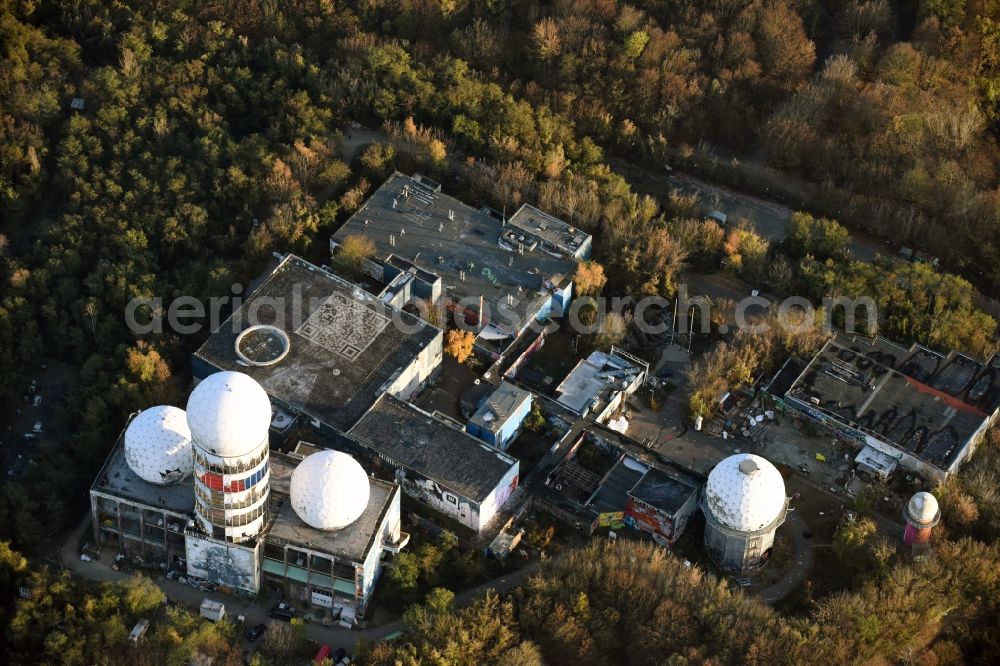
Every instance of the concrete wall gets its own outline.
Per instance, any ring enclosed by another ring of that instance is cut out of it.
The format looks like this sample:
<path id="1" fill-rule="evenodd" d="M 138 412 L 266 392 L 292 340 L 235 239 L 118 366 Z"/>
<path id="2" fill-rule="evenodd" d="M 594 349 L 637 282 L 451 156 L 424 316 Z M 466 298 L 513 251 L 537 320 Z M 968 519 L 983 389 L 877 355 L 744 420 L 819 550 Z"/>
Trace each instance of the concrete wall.
<path id="1" fill-rule="evenodd" d="M 710 510 L 702 503 L 701 507 L 706 521 L 704 536 L 704 543 L 709 555 L 723 571 L 743 572 L 758 569 L 766 563 L 773 545 L 778 528 L 784 523 L 787 513 L 788 502 L 786 498 L 783 508 L 773 523 L 762 529 L 752 532 L 742 532 L 724 526 L 712 515 Z"/>
<path id="2" fill-rule="evenodd" d="M 436 335 L 427 346 L 422 349 L 415 360 L 395 379 L 390 382 L 386 390 L 393 396 L 407 401 L 413 398 L 423 384 L 440 368 L 443 358 L 443 332 L 438 330 Z"/>
<path id="3" fill-rule="evenodd" d="M 530 414 L 532 403 L 531 393 L 506 422 L 499 433 L 499 440 L 496 445 L 502 450 L 506 450 L 511 442 L 520 430 L 525 419 Z"/>
<path id="4" fill-rule="evenodd" d="M 569 282 L 565 287 L 559 290 L 554 290 L 540 308 L 535 315 L 535 319 L 540 320 L 551 317 L 561 317 L 567 313 L 572 298 L 573 288 L 573 283 Z"/>
<path id="5" fill-rule="evenodd" d="M 705 526 L 705 544 L 709 554 L 719 567 L 725 571 L 741 572 L 754 570 L 759 568 L 767 562 L 761 558 L 769 554 L 775 540 L 776 528 L 748 535 L 735 534 L 715 528 L 710 519 Z"/>
<path id="6" fill-rule="evenodd" d="M 679 535 L 676 534 L 674 519 L 672 515 L 629 496 L 625 508 L 625 521 L 629 526 L 642 531 L 658 534 L 666 538 L 671 545 Z"/>
<path id="7" fill-rule="evenodd" d="M 458 521 L 462 524 L 478 532 L 481 524 L 479 504 L 475 501 L 455 493 L 434 481 L 408 469 L 399 469 L 396 478 L 404 493 L 433 509 Z"/>
<path id="8" fill-rule="evenodd" d="M 192 372 L 195 382 L 196 383 L 219 371 L 217 367 L 196 355 L 192 354 Z"/>
<path id="9" fill-rule="evenodd" d="M 479 514 L 479 525 L 475 528 L 479 531 L 486 527 L 496 514 L 504 505 L 516 489 L 519 483 L 519 463 L 516 459 L 510 469 L 482 503 Z"/>
<path id="10" fill-rule="evenodd" d="M 174 557 L 185 557 L 185 540 L 183 532 L 189 517 L 185 515 L 124 500 L 109 494 L 91 491 L 90 498 L 94 541 L 98 545 L 110 544 L 131 555 L 137 555 L 151 562 L 163 561 L 171 564 Z"/>
<path id="11" fill-rule="evenodd" d="M 400 534 L 400 490 L 394 490 L 389 508 L 386 512 L 381 523 L 377 529 L 376 542 L 363 563 L 361 580 L 362 594 L 358 600 L 360 613 L 364 612 L 373 593 L 375 586 L 383 571 L 382 560 L 383 549 L 381 545 L 387 541 L 392 542 L 397 542 Z"/>
<path id="12" fill-rule="evenodd" d="M 466 425 L 466 431 L 471 435 L 485 442 L 495 446 L 496 444 L 496 436 L 491 431 L 481 428 L 476 424 L 470 421 Z"/>
<path id="13" fill-rule="evenodd" d="M 649 532 L 657 533 L 666 538 L 667 542 L 672 545 L 680 538 L 698 507 L 700 492 L 693 492 L 677 512 L 673 514 L 657 509 L 632 497 L 628 498 L 625 511 L 626 520 L 634 528 Z"/>

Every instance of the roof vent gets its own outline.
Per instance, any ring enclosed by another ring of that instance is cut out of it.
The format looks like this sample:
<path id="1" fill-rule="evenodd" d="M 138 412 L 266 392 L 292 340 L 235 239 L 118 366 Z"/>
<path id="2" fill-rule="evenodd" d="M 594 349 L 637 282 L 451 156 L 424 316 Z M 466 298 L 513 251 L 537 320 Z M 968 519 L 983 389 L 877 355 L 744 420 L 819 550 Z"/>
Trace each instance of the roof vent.
<path id="1" fill-rule="evenodd" d="M 756 472 L 760 469 L 756 462 L 748 457 L 739 463 L 739 470 L 743 473 L 747 475 L 751 475 Z"/>

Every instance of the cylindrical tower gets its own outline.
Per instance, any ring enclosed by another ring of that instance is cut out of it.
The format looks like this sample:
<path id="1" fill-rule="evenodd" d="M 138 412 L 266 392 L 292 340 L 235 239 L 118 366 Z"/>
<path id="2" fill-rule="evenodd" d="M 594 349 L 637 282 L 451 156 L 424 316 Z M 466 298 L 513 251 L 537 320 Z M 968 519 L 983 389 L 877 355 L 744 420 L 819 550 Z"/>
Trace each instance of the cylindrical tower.
<path id="1" fill-rule="evenodd" d="M 712 559 L 725 571 L 749 571 L 761 567 L 769 557 L 777 529 L 785 520 L 787 505 L 784 482 L 778 470 L 767 460 L 757 455 L 742 453 L 725 458 L 710 472 L 701 506 L 706 519 L 705 546 Z"/>
<path id="2" fill-rule="evenodd" d="M 918 492 L 911 499 L 904 510 L 904 519 L 906 523 L 904 534 L 904 544 L 913 548 L 925 547 L 930 541 L 932 529 L 940 520 L 940 510 L 936 498 L 928 492 Z"/>
<path id="3" fill-rule="evenodd" d="M 268 431 L 271 418 L 271 407 L 267 394 L 255 380 L 245 374 L 234 372 L 219 372 L 203 380 L 190 395 L 187 405 L 187 419 L 193 441 L 195 488 L 195 514 L 199 525 L 205 533 L 217 539 L 237 543 L 252 539 L 258 535 L 266 523 L 269 492 L 268 450 Z"/>

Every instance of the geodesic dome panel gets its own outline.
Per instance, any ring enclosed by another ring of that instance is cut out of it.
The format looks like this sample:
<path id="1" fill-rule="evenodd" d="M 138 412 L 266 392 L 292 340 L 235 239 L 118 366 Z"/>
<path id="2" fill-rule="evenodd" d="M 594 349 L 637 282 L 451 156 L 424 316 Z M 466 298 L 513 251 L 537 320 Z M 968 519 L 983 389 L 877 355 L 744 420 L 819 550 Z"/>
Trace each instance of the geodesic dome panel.
<path id="1" fill-rule="evenodd" d="M 370 493 L 369 480 L 362 466 L 350 455 L 332 450 L 326 450 L 309 455 L 296 467 L 291 478 L 290 496 L 293 509 L 303 521 L 312 527 L 323 530 L 336 530 L 348 526 L 359 518 L 367 506 Z"/>
<path id="2" fill-rule="evenodd" d="M 253 451 L 266 439 L 271 418 L 271 405 L 266 392 L 253 378 L 241 373 L 227 371 L 214 374 L 201 381 L 189 397 L 187 405 L 187 417 L 192 437 L 196 445 L 207 452 L 224 457 L 233 457 L 245 455 Z"/>
<path id="3" fill-rule="evenodd" d="M 784 481 L 776 468 L 767 460 L 759 456 L 744 453 L 727 457 L 710 472 L 705 491 L 706 504 L 715 518 L 725 526 L 735 530 L 750 532 L 764 528 L 776 520 L 784 510 L 786 501 Z"/>
<path id="4" fill-rule="evenodd" d="M 184 410 L 171 406 L 155 406 L 140 412 L 129 425 L 124 436 L 125 459 L 130 469 L 147 482 L 163 485 L 179 482 L 193 472 L 192 440 Z"/>

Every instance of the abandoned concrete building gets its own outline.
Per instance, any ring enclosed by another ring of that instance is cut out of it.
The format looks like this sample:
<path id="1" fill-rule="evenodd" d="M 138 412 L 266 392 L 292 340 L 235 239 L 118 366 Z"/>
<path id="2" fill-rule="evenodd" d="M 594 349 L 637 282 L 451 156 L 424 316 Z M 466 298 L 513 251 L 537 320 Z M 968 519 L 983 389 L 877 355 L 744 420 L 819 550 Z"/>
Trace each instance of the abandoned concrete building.
<path id="1" fill-rule="evenodd" d="M 572 281 L 577 261 L 590 257 L 591 236 L 525 203 L 509 218 L 487 208 L 477 210 L 442 192 L 439 184 L 416 173 L 413 177 L 397 173 L 390 176 L 330 240 L 333 257 L 348 236 L 363 236 L 375 243 L 375 255 L 367 261 L 365 271 L 383 287 L 378 300 L 400 307 L 413 299 L 434 303 L 442 302 L 476 329 L 476 345 L 481 351 L 500 357 L 532 323 L 565 313 L 573 293 Z"/>
<path id="2" fill-rule="evenodd" d="M 955 473 L 1000 413 L 1000 355 L 985 363 L 956 352 L 944 355 L 915 344 L 908 349 L 886 340 L 841 335 L 829 341 L 789 383 L 791 372 L 781 371 L 767 388 L 780 404 L 804 414 L 859 448 L 858 462 L 879 476 L 889 475 L 896 465 L 938 482 Z"/>

